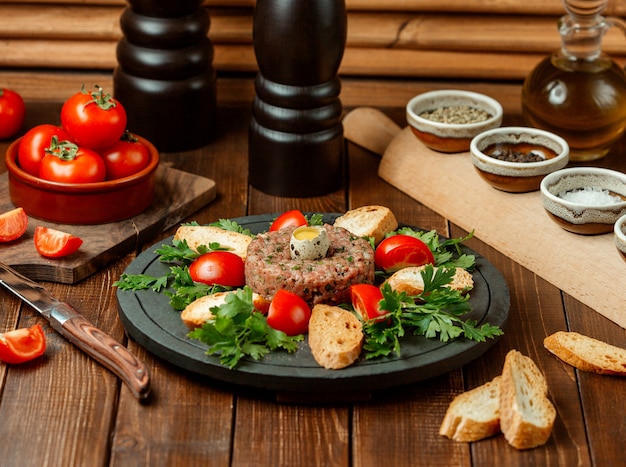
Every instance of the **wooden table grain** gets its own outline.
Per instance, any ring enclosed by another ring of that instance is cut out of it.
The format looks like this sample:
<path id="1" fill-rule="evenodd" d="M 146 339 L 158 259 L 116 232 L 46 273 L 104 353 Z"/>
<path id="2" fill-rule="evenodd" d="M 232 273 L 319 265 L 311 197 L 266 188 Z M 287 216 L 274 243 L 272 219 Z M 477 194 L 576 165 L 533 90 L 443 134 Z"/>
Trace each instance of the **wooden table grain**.
<path id="1" fill-rule="evenodd" d="M 137 254 L 129 254 L 76 285 L 45 284 L 55 295 L 71 303 L 96 325 L 125 344 L 148 365 L 152 380 L 152 396 L 147 402 L 139 403 L 119 380 L 52 330 L 35 312 L 5 291 L 0 291 L 0 332 L 38 322 L 45 327 L 49 347 L 41 359 L 19 366 L 0 365 L 0 466 L 330 466 L 522 466 L 623 465 L 626 418 L 626 380 L 579 372 L 553 358 L 542 346 L 544 337 L 558 330 L 573 330 L 626 347 L 626 331 L 476 238 L 467 243 L 499 268 L 510 287 L 511 305 L 509 325 L 500 341 L 481 357 L 459 369 L 429 380 L 376 392 L 368 400 L 312 404 L 282 399 L 261 391 L 229 386 L 182 370 L 153 356 L 126 335 L 118 317 L 114 283 Z M 399 220 L 454 237 L 465 232 L 376 176 L 380 157 L 348 142 L 347 175 L 344 188 L 325 196 L 298 199 L 269 196 L 247 185 L 247 139 L 248 105 L 219 107 L 217 137 L 209 146 L 195 151 L 162 155 L 162 164 L 211 178 L 217 182 L 217 199 L 187 219 L 205 223 L 226 218 L 296 209 L 306 211 L 337 212 L 367 204 L 382 204 L 392 208 Z M 521 452 L 509 446 L 502 435 L 471 444 L 457 443 L 437 434 L 446 408 L 455 395 L 488 381 L 501 372 L 505 354 L 514 348 L 531 357 L 545 374 L 558 415 L 552 436 L 545 446 Z M 357 82 L 345 87 L 348 97 L 373 95 L 384 111 L 402 126 L 404 110 L 398 103 L 409 90 L 424 90 L 441 85 L 433 83 L 387 85 L 376 89 Z M 454 85 L 487 91 L 505 104 L 505 124 L 522 123 L 518 101 L 519 85 Z M 62 102 L 59 98 L 31 100 L 27 125 L 54 121 Z M 601 165 L 626 170 L 623 142 Z M 174 233 L 173 227 L 141 246 L 141 250 Z M 2 153 L 9 142 L 0 142 Z"/>

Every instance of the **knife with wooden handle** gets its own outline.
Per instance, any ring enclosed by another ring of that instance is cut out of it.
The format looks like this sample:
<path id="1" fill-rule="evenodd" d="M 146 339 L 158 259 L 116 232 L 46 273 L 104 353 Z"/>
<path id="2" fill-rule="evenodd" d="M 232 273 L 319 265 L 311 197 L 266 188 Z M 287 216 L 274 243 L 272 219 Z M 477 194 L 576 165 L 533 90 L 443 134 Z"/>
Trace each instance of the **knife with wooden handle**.
<path id="1" fill-rule="evenodd" d="M 60 301 L 41 285 L 29 279 L 8 266 L 0 262 L 0 283 L 6 288 L 37 311 L 49 321 L 53 328 L 75 345 L 118 376 L 128 387 L 134 396 L 141 400 L 148 397 L 150 389 L 150 380 L 148 371 L 144 364 L 139 360 L 124 346 L 96 327 L 70 305 Z"/>

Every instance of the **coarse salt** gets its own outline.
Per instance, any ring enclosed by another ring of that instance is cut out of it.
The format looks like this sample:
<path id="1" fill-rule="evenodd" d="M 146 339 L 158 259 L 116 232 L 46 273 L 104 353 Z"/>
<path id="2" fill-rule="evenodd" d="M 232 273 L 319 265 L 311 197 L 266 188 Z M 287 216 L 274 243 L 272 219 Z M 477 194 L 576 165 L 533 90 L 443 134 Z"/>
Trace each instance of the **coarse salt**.
<path id="1" fill-rule="evenodd" d="M 607 190 L 594 187 L 587 187 L 579 189 L 561 192 L 557 195 L 563 199 L 574 203 L 598 206 L 601 205 L 609 205 L 622 202 L 625 200 L 617 196 L 613 195 Z"/>

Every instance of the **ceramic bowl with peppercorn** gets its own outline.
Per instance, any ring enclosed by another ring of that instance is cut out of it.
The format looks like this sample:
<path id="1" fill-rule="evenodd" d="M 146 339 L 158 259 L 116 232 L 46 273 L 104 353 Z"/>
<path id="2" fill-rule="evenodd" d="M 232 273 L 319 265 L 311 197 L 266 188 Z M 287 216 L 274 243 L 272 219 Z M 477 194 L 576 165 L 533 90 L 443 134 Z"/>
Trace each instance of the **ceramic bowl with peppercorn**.
<path id="1" fill-rule="evenodd" d="M 575 167 L 559 170 L 545 177 L 541 183 L 541 197 L 543 206 L 551 219 L 564 229 L 574 233 L 588 235 L 602 234 L 614 231 L 614 226 L 619 218 L 626 215 L 626 174 L 608 169 L 596 167 Z"/>
<path id="2" fill-rule="evenodd" d="M 520 193 L 538 190 L 542 179 L 548 174 L 565 167 L 569 160 L 569 146 L 564 139 L 552 133 L 538 129 L 523 127 L 502 127 L 482 132 L 471 141 L 470 150 L 472 162 L 479 176 L 495 188 L 505 192 Z"/>
<path id="3" fill-rule="evenodd" d="M 437 90 L 421 94 L 411 99 L 406 106 L 406 115 L 407 121 L 414 135 L 426 146 L 438 152 L 451 153 L 467 152 L 473 137 L 486 130 L 499 127 L 502 121 L 503 111 L 501 104 L 491 97 L 478 93 L 460 90 Z"/>

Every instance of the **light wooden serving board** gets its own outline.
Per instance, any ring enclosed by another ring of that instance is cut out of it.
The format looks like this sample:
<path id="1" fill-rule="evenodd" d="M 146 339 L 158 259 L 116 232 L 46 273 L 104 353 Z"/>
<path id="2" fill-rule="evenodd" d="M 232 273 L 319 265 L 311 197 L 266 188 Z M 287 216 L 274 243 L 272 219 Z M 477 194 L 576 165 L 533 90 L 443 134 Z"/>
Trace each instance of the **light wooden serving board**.
<path id="1" fill-rule="evenodd" d="M 565 231 L 549 218 L 542 206 L 539 191 L 521 194 L 506 193 L 493 188 L 481 179 L 472 165 L 469 153 L 445 154 L 434 152 L 422 144 L 407 127 L 395 136 L 384 153 L 379 168 L 379 176 L 418 201 L 432 209 L 467 231 L 475 230 L 475 236 L 619 325 L 626 328 L 626 264 L 615 247 L 613 233 L 594 236 L 582 236 Z"/>
<path id="2" fill-rule="evenodd" d="M 97 225 L 69 225 L 52 223 L 29 217 L 28 231 L 18 240 L 0 245 L 0 260 L 35 281 L 50 281 L 71 284 L 78 282 L 110 263 L 131 252 L 154 236 L 166 229 L 173 226 L 216 198 L 216 185 L 213 180 L 161 165 L 157 170 L 154 199 L 151 205 L 142 213 L 129 219 L 113 223 Z M 65 258 L 49 259 L 39 256 L 34 245 L 33 236 L 36 225 L 42 225 L 71 233 L 82 238 L 83 243 L 78 252 Z M 15 208 L 10 200 L 8 185 L 8 174 L 4 173 L 0 175 L 0 213 Z"/>

